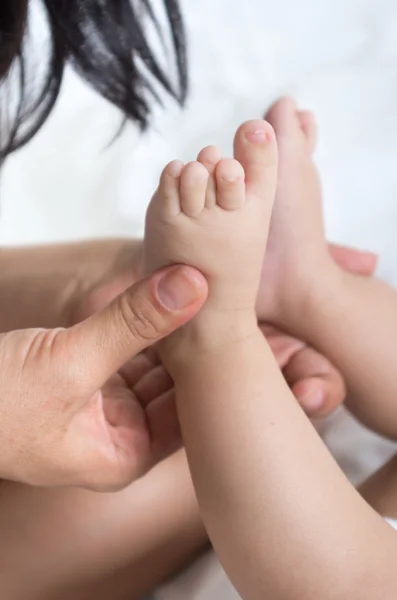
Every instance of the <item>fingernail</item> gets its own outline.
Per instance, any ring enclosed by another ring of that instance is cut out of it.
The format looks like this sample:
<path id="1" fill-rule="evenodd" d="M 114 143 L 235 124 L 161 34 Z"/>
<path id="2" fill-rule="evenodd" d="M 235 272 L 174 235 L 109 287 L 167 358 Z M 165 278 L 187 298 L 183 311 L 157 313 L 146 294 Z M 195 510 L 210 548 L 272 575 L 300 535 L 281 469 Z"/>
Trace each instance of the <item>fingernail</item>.
<path id="1" fill-rule="evenodd" d="M 313 414 L 319 412 L 323 408 L 325 399 L 324 394 L 322 390 L 313 390 L 309 392 L 298 398 L 299 402 L 306 412 Z"/>
<path id="2" fill-rule="evenodd" d="M 372 268 L 375 262 L 377 262 L 378 258 L 376 254 L 369 252 L 362 252 L 347 257 L 347 261 L 348 267 L 352 269 L 352 270 L 356 270 L 362 268 L 364 264 L 367 266 Z"/>
<path id="3" fill-rule="evenodd" d="M 161 304 L 167 309 L 173 311 L 180 310 L 189 306 L 195 302 L 202 294 L 202 279 L 199 273 L 187 267 L 177 267 L 165 273 L 158 282 L 157 291 L 158 298 Z"/>
<path id="4" fill-rule="evenodd" d="M 379 258 L 377 254 L 372 252 L 365 252 L 364 256 L 368 262 L 374 262 L 378 261 Z"/>
<path id="5" fill-rule="evenodd" d="M 270 135 L 265 126 L 261 127 L 256 126 L 258 127 L 256 128 L 246 132 L 245 135 L 248 141 L 252 143 L 261 144 L 265 143 L 270 139 Z"/>

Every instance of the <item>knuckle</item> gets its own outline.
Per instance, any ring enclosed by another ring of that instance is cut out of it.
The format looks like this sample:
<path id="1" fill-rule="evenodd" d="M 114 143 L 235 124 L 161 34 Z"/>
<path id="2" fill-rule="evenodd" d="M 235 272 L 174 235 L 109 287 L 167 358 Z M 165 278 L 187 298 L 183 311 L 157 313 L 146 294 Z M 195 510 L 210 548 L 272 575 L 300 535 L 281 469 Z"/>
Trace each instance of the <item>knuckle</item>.
<path id="1" fill-rule="evenodd" d="M 161 316 L 154 306 L 142 300 L 131 299 L 127 294 L 120 298 L 119 309 L 120 307 L 120 316 L 129 333 L 136 339 L 142 339 L 149 342 L 158 339 L 161 335 L 163 330 Z"/>
<path id="2" fill-rule="evenodd" d="M 147 469 L 140 468 L 140 465 L 130 465 L 129 468 L 120 468 L 120 465 L 111 463 L 113 464 L 106 465 L 102 464 L 102 468 L 100 470 L 92 472 L 90 475 L 86 472 L 84 477 L 80 483 L 82 488 L 99 493 L 115 493 L 125 489 L 147 472 Z"/>

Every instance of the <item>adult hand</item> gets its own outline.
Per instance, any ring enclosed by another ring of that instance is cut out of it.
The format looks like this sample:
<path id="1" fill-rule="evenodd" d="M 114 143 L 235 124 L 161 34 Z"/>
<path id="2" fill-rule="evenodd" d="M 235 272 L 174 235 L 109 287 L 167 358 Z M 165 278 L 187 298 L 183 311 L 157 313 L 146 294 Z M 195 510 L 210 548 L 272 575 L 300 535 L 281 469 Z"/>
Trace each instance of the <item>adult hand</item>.
<path id="1" fill-rule="evenodd" d="M 0 287 L 0 330 L 23 328 L 35 326 L 50 327 L 73 325 L 102 309 L 119 294 L 140 278 L 141 241 L 137 240 L 122 240 L 103 240 L 74 244 L 2 251 L 0 258 L 4 262 L 7 279 Z M 299 340 L 292 338 L 278 329 L 265 327 L 264 331 L 288 382 L 307 414 L 314 417 L 328 414 L 345 400 L 345 385 L 341 375 L 326 358 Z M 371 253 L 357 251 L 340 246 L 330 245 L 329 249 L 336 262 L 346 270 L 359 275 L 371 276 L 376 268 L 377 257 Z"/>
<path id="2" fill-rule="evenodd" d="M 130 361 L 133 357 L 192 318 L 206 301 L 207 285 L 202 275 L 191 267 L 168 268 L 137 284 L 90 318 L 68 329 L 16 331 L 0 336 L 0 477 L 34 485 L 53 486 L 72 485 L 98 490 L 113 490 L 127 485 L 175 448 L 179 441 L 176 414 L 167 402 L 145 403 L 133 391 L 139 372 L 139 362 Z"/>
<path id="3" fill-rule="evenodd" d="M 71 326 L 96 311 L 140 279 L 141 241 L 126 239 L 110 239 L 66 244 L 58 244 L 30 247 L 6 248 L 0 249 L 0 332 L 37 327 L 51 328 Z M 103 294 L 106 301 L 100 301 Z"/>

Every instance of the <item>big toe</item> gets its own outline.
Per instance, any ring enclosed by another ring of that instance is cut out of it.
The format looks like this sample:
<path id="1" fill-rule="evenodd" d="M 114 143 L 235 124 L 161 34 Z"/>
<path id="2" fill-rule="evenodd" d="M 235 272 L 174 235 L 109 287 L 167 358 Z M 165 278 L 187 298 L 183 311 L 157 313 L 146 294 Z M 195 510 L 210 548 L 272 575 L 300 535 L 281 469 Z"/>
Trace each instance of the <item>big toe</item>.
<path id="1" fill-rule="evenodd" d="M 311 111 L 305 110 L 299 110 L 296 101 L 288 96 L 275 102 L 270 108 L 265 117 L 274 128 L 279 144 L 284 148 L 287 146 L 299 151 L 304 151 L 311 155 L 315 151 L 317 144 L 317 123 L 314 115 Z"/>
<path id="2" fill-rule="evenodd" d="M 278 138 L 286 136 L 290 139 L 294 137 L 299 139 L 303 139 L 302 131 L 298 115 L 298 108 L 296 102 L 291 98 L 288 97 L 280 99 L 273 104 L 265 115 L 265 119 L 272 125 Z"/>
<path id="3" fill-rule="evenodd" d="M 246 186 L 247 200 L 251 196 L 267 200 L 274 198 L 277 179 L 277 171 L 278 157 L 277 144 L 273 128 L 270 124 L 263 120 L 255 120 L 244 123 L 237 131 L 234 142 L 234 154 L 235 158 L 242 166 L 245 172 L 246 180 Z"/>
<path id="4" fill-rule="evenodd" d="M 317 146 L 318 132 L 317 121 L 314 113 L 308 110 L 303 110 L 298 112 L 298 119 L 299 119 L 301 128 L 306 139 L 307 148 L 309 153 L 312 154 L 315 152 Z"/>

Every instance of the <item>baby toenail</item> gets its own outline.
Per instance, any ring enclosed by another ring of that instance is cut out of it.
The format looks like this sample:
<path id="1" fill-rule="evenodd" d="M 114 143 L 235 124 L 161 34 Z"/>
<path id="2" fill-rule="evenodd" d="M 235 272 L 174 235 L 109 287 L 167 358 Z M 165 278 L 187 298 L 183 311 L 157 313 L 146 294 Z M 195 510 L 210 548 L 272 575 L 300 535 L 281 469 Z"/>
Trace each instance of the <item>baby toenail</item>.
<path id="1" fill-rule="evenodd" d="M 240 178 L 240 176 L 238 173 L 234 173 L 230 172 L 229 173 L 225 173 L 221 176 L 224 181 L 228 183 L 233 183 L 237 182 Z"/>
<path id="2" fill-rule="evenodd" d="M 202 182 L 207 180 L 209 176 L 207 169 L 203 166 L 201 167 L 203 168 L 191 167 L 190 170 L 189 175 L 191 179 L 192 180 L 198 182 Z"/>
<path id="3" fill-rule="evenodd" d="M 207 180 L 208 178 L 208 173 L 198 171 L 192 174 L 192 179 L 193 179 L 198 182 L 203 182 Z"/>
<path id="4" fill-rule="evenodd" d="M 257 130 L 248 131 L 245 135 L 249 142 L 254 143 L 266 143 L 269 139 L 270 141 L 270 137 L 266 129 L 255 129 Z"/>
<path id="5" fill-rule="evenodd" d="M 184 163 L 180 161 L 175 161 L 171 163 L 167 166 L 166 173 L 169 177 L 176 179 L 180 176 L 184 166 Z"/>

